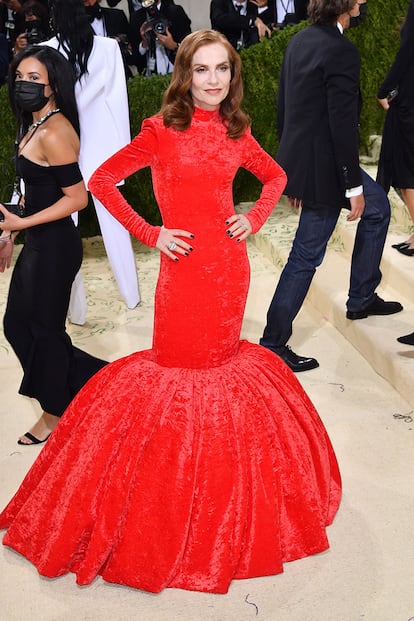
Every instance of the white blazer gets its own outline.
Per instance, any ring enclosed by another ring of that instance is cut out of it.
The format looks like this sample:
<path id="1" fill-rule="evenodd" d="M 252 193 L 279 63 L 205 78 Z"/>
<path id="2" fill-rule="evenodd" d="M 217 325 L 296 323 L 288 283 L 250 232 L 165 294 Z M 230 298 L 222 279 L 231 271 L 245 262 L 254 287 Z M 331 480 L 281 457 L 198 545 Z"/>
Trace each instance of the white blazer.
<path id="1" fill-rule="evenodd" d="M 113 154 L 131 141 L 128 100 L 125 75 L 122 58 L 118 44 L 115 40 L 107 37 L 94 36 L 94 42 L 91 54 L 88 60 L 88 73 L 84 74 L 81 79 L 76 82 L 75 93 L 78 108 L 80 127 L 80 146 L 79 165 L 86 185 L 95 169 Z M 47 45 L 56 49 L 66 56 L 56 37 L 41 44 Z"/>

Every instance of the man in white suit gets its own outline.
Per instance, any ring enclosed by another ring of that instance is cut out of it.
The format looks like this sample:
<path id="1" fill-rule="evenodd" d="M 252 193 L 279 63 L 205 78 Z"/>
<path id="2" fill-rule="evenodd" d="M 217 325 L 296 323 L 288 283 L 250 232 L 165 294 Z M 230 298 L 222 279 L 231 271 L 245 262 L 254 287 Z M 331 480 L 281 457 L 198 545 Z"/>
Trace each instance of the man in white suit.
<path id="1" fill-rule="evenodd" d="M 81 0 L 51 0 L 51 7 L 53 23 L 57 36 L 43 43 L 59 50 L 74 63 L 80 76 L 76 84 L 75 91 L 78 107 L 81 133 L 79 165 L 86 185 L 95 169 L 115 152 L 130 142 L 130 129 L 127 90 L 122 58 L 118 44 L 114 39 L 96 36 L 90 31 L 92 47 L 88 55 L 78 56 L 85 59 L 87 69 L 82 73 L 77 56 L 73 57 L 73 50 L 70 45 L 70 30 L 66 33 L 62 31 L 67 28 L 75 12 L 86 16 L 85 28 L 91 28 Z M 97 199 L 93 197 L 95 207 L 107 255 L 121 294 L 128 308 L 133 308 L 139 303 L 140 298 L 135 260 L 129 233 L 103 206 Z M 82 279 L 78 274 L 73 287 L 69 312 L 71 322 L 83 325 L 86 319 L 86 297 Z M 76 20 L 79 25 L 79 15 Z"/>

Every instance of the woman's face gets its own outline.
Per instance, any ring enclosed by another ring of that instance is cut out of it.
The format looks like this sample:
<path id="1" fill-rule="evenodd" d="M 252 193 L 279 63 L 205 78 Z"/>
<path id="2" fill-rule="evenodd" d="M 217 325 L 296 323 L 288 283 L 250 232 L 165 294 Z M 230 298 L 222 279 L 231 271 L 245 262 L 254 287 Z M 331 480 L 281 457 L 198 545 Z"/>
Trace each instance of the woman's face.
<path id="1" fill-rule="evenodd" d="M 217 109 L 228 94 L 231 78 L 231 66 L 226 48 L 220 43 L 211 43 L 199 48 L 195 53 L 192 60 L 192 83 L 191 87 L 192 97 L 195 105 L 205 110 L 213 110 Z"/>
<path id="2" fill-rule="evenodd" d="M 52 91 L 49 85 L 49 79 L 46 67 L 38 60 L 34 57 L 27 57 L 20 62 L 16 71 L 16 81 L 22 81 L 35 82 L 45 85 L 44 93 L 47 98 L 51 95 Z"/>

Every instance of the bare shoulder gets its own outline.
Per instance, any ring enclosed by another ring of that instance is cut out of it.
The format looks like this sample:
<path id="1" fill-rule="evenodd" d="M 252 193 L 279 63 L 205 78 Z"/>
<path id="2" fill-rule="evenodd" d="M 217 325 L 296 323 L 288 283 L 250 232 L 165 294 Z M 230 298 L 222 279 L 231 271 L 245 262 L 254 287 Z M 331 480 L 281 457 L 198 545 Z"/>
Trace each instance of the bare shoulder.
<path id="1" fill-rule="evenodd" d="M 79 152 L 79 137 L 70 122 L 61 114 L 59 114 L 50 119 L 46 125 L 40 128 L 39 135 L 39 144 L 42 150 L 45 159 L 49 165 L 60 165 L 74 162 L 78 160 Z"/>

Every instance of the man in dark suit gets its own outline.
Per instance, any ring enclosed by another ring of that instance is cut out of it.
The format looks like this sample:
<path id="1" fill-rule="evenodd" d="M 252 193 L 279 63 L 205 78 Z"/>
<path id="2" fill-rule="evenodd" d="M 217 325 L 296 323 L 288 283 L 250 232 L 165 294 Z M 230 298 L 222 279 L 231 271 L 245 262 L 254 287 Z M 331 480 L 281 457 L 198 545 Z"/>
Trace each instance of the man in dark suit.
<path id="1" fill-rule="evenodd" d="M 108 8 L 100 6 L 100 0 L 84 0 L 85 10 L 89 14 L 95 34 L 102 36 L 115 37 L 119 35 L 127 35 L 129 25 L 125 13 L 119 9 Z"/>
<path id="2" fill-rule="evenodd" d="M 143 7 L 142 6 L 141 2 L 138 0 L 128 0 L 128 4 L 129 18 L 133 13 L 133 12 L 138 10 Z M 115 7 L 122 1 L 120 0 L 107 0 L 107 3 L 110 8 Z"/>
<path id="3" fill-rule="evenodd" d="M 275 16 L 274 3 L 270 0 L 212 0 L 210 6 L 210 13 L 211 27 L 225 35 L 234 48 L 239 51 L 244 48 L 257 43 L 266 36 L 270 36 L 271 32 L 269 26 L 275 22 Z"/>
<path id="4" fill-rule="evenodd" d="M 295 24 L 307 18 L 307 10 L 308 0 L 276 0 L 275 4 L 276 10 L 276 21 L 279 27 L 282 27 Z"/>
<path id="5" fill-rule="evenodd" d="M 348 221 L 359 220 L 357 228 L 352 259 L 349 295 L 347 302 L 347 318 L 353 320 L 365 318 L 369 315 L 387 315 L 403 310 L 399 302 L 385 302 L 374 293 L 381 279 L 380 264 L 390 217 L 390 205 L 384 190 L 359 167 L 359 143 L 358 127 L 360 106 L 359 79 L 360 62 L 358 50 L 343 34 L 343 30 L 349 27 L 351 18 L 359 15 L 359 0 L 310 0 L 308 10 L 311 25 L 292 38 L 285 53 L 279 85 L 278 116 L 279 147 L 276 160 L 287 171 L 288 183 L 285 192 L 293 204 L 302 207 L 298 228 L 287 263 L 283 270 L 267 314 L 267 324 L 260 343 L 277 354 L 295 371 L 304 371 L 318 366 L 317 360 L 296 355 L 287 345 L 292 332 L 292 323 L 303 303 L 317 266 L 322 262 L 328 241 L 334 229 L 342 208 L 349 209 Z"/>
<path id="6" fill-rule="evenodd" d="M 133 76 L 128 66 L 133 64 L 129 45 L 128 37 L 129 25 L 128 20 L 124 12 L 119 9 L 100 7 L 100 0 L 84 0 L 85 9 L 91 20 L 92 27 L 96 35 L 114 38 L 119 42 L 125 70 L 126 78 Z"/>
<path id="7" fill-rule="evenodd" d="M 164 74 L 172 72 L 175 56 L 180 43 L 191 31 L 191 21 L 182 7 L 175 4 L 173 0 L 155 0 L 152 4 L 133 13 L 130 20 L 130 39 L 134 56 L 134 61 L 140 72 L 144 72 L 148 76 L 152 74 Z"/>

